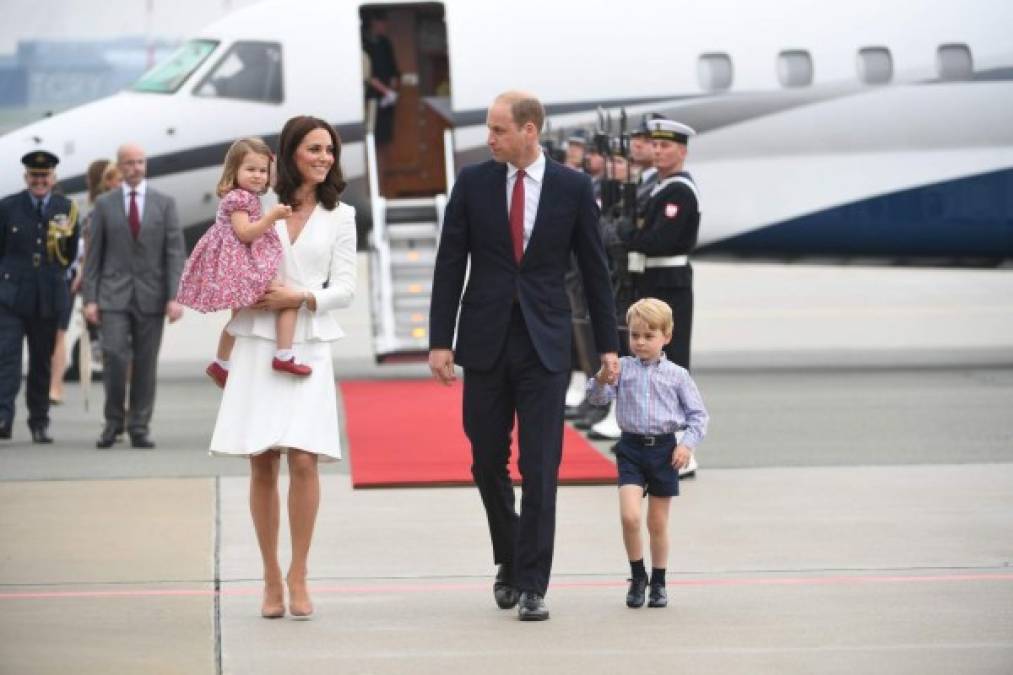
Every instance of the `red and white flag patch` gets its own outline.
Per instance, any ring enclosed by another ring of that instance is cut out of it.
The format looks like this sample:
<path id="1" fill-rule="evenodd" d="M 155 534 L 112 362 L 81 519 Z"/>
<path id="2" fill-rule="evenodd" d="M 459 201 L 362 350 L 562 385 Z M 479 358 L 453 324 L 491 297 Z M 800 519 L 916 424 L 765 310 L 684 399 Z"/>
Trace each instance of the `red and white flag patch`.
<path id="1" fill-rule="evenodd" d="M 679 209 L 678 205 L 674 203 L 667 203 L 665 208 L 665 212 L 666 218 L 672 219 L 676 217 L 678 213 Z"/>

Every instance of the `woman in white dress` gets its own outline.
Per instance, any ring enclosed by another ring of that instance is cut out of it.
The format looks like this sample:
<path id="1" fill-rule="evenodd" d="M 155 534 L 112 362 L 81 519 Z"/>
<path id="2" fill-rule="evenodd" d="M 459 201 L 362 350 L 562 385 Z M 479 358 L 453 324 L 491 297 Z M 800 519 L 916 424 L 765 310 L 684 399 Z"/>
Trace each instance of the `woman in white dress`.
<path id="1" fill-rule="evenodd" d="M 237 338 L 209 452 L 251 458 L 250 508 L 263 561 L 265 584 L 261 616 L 274 619 L 285 615 L 284 588 L 278 556 L 280 505 L 278 482 L 281 453 L 287 454 L 289 474 L 288 510 L 292 547 L 291 563 L 285 576 L 289 597 L 288 611 L 295 618 L 309 618 L 314 610 L 306 586 L 308 554 L 319 503 L 318 460 L 333 461 L 341 457 L 333 368 L 330 343 L 344 335 L 329 310 L 350 305 L 354 291 L 356 273 L 354 208 L 337 201 L 345 185 L 339 168 L 340 141 L 334 129 L 322 119 L 300 116 L 288 120 L 280 136 L 276 191 L 280 202 L 292 206 L 292 217 L 274 224 L 283 243 L 283 257 L 278 276 L 285 281 L 272 286 L 255 306 L 238 312 L 227 328 Z M 271 358 L 275 348 L 275 310 L 288 307 L 299 307 L 294 347 L 298 361 L 313 367 L 311 376 L 296 379 L 271 369 Z"/>

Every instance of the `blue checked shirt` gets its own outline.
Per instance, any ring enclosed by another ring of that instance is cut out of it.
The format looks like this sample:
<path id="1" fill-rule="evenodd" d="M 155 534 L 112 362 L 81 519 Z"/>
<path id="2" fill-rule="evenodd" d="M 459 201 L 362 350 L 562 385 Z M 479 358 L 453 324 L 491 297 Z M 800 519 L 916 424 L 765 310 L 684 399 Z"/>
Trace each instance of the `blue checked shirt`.
<path id="1" fill-rule="evenodd" d="M 668 360 L 663 352 L 658 360 L 647 363 L 629 355 L 620 359 L 620 375 L 617 385 L 599 384 L 595 378 L 590 378 L 587 387 L 589 401 L 596 405 L 605 405 L 618 395 L 616 413 L 619 427 L 625 432 L 652 435 L 686 430 L 680 443 L 695 449 L 706 434 L 709 417 L 698 389 L 687 370 Z"/>

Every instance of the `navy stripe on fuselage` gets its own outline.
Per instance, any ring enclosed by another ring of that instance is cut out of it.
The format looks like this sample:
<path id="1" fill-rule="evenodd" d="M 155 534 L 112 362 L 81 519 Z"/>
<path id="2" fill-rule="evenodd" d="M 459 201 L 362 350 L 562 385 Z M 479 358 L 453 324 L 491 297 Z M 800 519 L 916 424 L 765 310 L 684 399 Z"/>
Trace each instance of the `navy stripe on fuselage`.
<path id="1" fill-rule="evenodd" d="M 869 86 L 854 82 L 838 83 L 801 88 L 759 92 L 724 92 L 716 94 L 659 96 L 564 103 L 549 103 L 545 105 L 548 116 L 578 113 L 592 113 L 600 107 L 610 109 L 657 104 L 661 107 L 654 111 L 675 117 L 702 133 L 795 108 L 846 96 L 868 92 Z M 148 176 L 152 178 L 203 169 L 220 165 L 233 139 L 199 147 L 148 157 Z M 487 109 L 453 111 L 455 128 L 485 125 Z M 364 125 L 360 122 L 334 123 L 343 143 L 361 142 L 365 135 Z M 977 72 L 969 82 L 989 82 L 1013 78 L 1013 67 L 1001 67 Z M 65 193 L 83 192 L 86 188 L 84 174 L 61 180 L 60 185 Z M 277 147 L 278 132 L 261 135 L 272 147 Z M 929 80 L 917 84 L 934 84 L 940 80 Z M 632 119 L 629 124 L 636 125 L 640 120 Z"/>
<path id="2" fill-rule="evenodd" d="M 700 247 L 695 253 L 753 255 L 765 257 L 830 256 L 906 258 L 910 257 L 979 258 L 996 260 L 1013 257 L 1013 169 L 1006 169 L 890 193 L 834 207 L 763 227 Z M 701 226 L 706 229 L 706 213 Z"/>

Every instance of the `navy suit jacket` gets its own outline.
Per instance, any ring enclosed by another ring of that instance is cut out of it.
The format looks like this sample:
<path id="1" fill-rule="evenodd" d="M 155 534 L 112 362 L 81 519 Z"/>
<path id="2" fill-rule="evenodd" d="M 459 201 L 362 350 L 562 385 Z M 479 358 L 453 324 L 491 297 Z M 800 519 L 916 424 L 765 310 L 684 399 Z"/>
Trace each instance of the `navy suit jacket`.
<path id="1" fill-rule="evenodd" d="M 544 367 L 551 372 L 570 370 L 572 328 L 571 311 L 563 280 L 574 254 L 581 270 L 597 348 L 601 353 L 618 351 L 614 303 L 604 248 L 598 228 L 599 212 L 588 177 L 547 158 L 536 218 L 527 248 L 519 264 L 515 261 L 509 225 L 506 197 L 506 165 L 491 160 L 462 169 L 446 208 L 434 274 L 430 313 L 430 349 L 455 348 L 455 362 L 466 368 L 489 370 L 501 352 L 507 335 L 513 303 L 518 301 L 533 344 Z M 456 347 L 452 346 L 459 305 L 460 311 Z M 471 263 L 467 286 L 462 293 L 469 255 Z"/>

